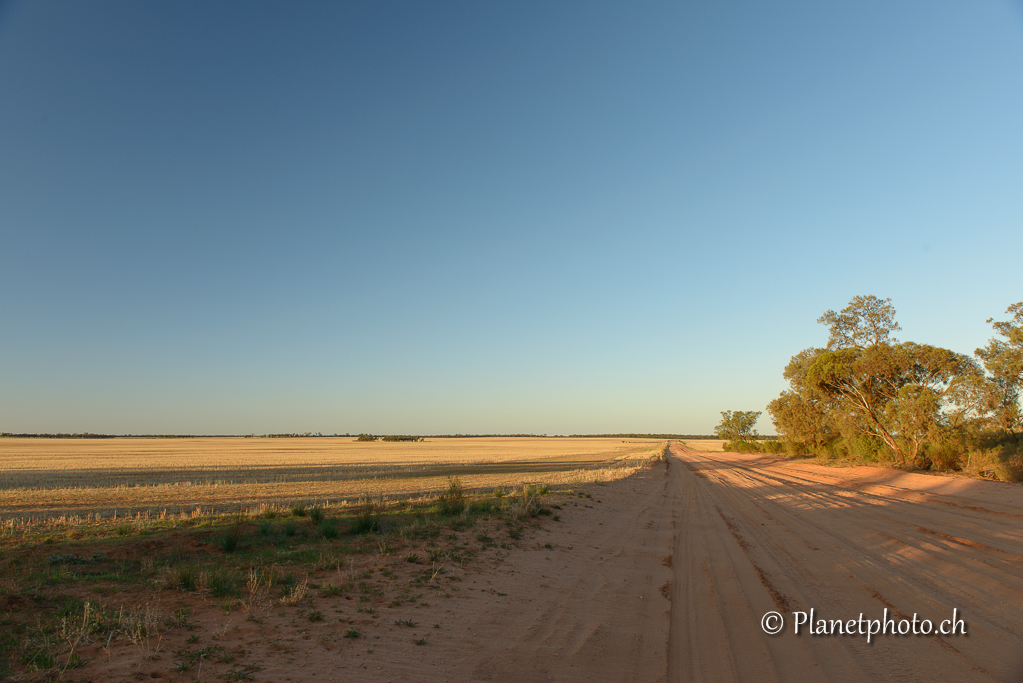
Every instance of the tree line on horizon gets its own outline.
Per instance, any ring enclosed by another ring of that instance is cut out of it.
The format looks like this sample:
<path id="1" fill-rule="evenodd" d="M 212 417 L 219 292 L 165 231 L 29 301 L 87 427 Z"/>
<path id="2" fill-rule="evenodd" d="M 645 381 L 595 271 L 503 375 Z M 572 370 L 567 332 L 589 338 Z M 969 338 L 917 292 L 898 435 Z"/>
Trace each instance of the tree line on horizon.
<path id="1" fill-rule="evenodd" d="M 839 313 L 829 309 L 817 320 L 830 330 L 826 347 L 805 349 L 793 356 L 782 374 L 790 386 L 766 406 L 780 438 L 776 445 L 758 446 L 749 438 L 738 438 L 742 450 L 763 450 L 797 456 L 841 458 L 926 470 L 964 471 L 1009 481 L 1023 481 L 1023 411 L 1019 408 L 1023 385 L 1023 301 L 1009 306 L 1006 312 L 1014 317 L 1007 321 L 988 320 L 995 333 L 986 346 L 976 349 L 973 356 L 926 344 L 898 340 L 892 335 L 900 329 L 891 300 L 858 295 Z M 725 417 L 755 415 L 738 411 Z"/>

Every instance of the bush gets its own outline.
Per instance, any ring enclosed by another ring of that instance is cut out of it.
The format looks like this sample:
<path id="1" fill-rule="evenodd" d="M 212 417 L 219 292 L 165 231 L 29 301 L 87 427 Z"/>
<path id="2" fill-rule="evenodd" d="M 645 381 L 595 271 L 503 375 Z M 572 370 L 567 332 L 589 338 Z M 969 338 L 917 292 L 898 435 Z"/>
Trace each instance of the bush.
<path id="1" fill-rule="evenodd" d="M 332 539 L 337 537 L 339 533 L 336 524 L 334 520 L 324 520 L 319 524 L 318 529 L 319 533 L 326 539 Z"/>
<path id="2" fill-rule="evenodd" d="M 355 516 L 352 521 L 349 529 L 349 533 L 354 534 L 365 534 L 379 529 L 379 515 L 374 514 L 372 506 L 367 506 L 367 508 Z"/>
<path id="3" fill-rule="evenodd" d="M 315 506 L 309 510 L 309 516 L 311 520 L 314 524 L 319 524 L 323 521 L 325 514 L 323 509 L 319 506 Z"/>
<path id="4" fill-rule="evenodd" d="M 304 504 L 298 504 L 293 506 L 291 510 L 292 515 L 298 517 L 302 517 L 306 516 L 307 512 L 306 508 Z"/>
<path id="5" fill-rule="evenodd" d="M 1010 482 L 1019 482 L 1023 481 L 1023 458 L 1018 457 L 999 463 L 995 468 L 995 474 L 1000 480 Z"/>
<path id="6" fill-rule="evenodd" d="M 785 445 L 779 440 L 771 440 L 763 443 L 761 447 L 764 453 L 777 454 L 781 454 L 785 452 Z"/>
<path id="7" fill-rule="evenodd" d="M 198 588 L 199 576 L 195 569 L 190 565 L 181 565 L 177 571 L 177 583 L 180 588 L 187 591 L 194 591 Z"/>
<path id="8" fill-rule="evenodd" d="M 723 451 L 729 452 L 746 453 L 753 453 L 760 452 L 760 447 L 755 442 L 735 441 L 727 442 L 723 447 Z"/>
<path id="9" fill-rule="evenodd" d="M 990 449 L 994 462 L 993 473 L 998 480 L 1010 482 L 1018 482 L 1023 481 L 1023 448 L 1016 442 L 1006 440 L 994 449 Z"/>
<path id="10" fill-rule="evenodd" d="M 233 594 L 234 590 L 234 582 L 230 574 L 223 570 L 215 569 L 207 572 L 203 572 L 201 579 L 202 587 L 207 590 L 214 596 L 219 597 Z"/>
<path id="11" fill-rule="evenodd" d="M 219 544 L 223 551 L 228 553 L 232 552 L 237 548 L 243 537 L 243 532 L 240 524 L 236 523 L 231 526 L 219 539 Z"/>
<path id="12" fill-rule="evenodd" d="M 522 517 L 534 517 L 538 515 L 541 508 L 541 504 L 539 498 L 542 495 L 540 487 L 530 484 L 524 484 L 522 488 L 521 496 L 518 501 L 516 512 L 517 516 Z"/>
<path id="13" fill-rule="evenodd" d="M 933 465 L 932 459 L 925 455 L 921 454 L 914 457 L 912 464 L 915 469 L 924 470 L 931 470 Z"/>
<path id="14" fill-rule="evenodd" d="M 361 434 L 357 437 L 356 441 L 361 442 L 373 442 L 377 441 L 377 437 L 369 434 Z"/>
<path id="15" fill-rule="evenodd" d="M 449 477 L 448 482 L 448 489 L 445 493 L 438 497 L 437 503 L 440 514 L 449 516 L 459 514 L 466 508 L 465 498 L 460 480 L 456 477 Z"/>
<path id="16" fill-rule="evenodd" d="M 804 443 L 795 441 L 787 441 L 782 441 L 785 452 L 789 457 L 797 457 L 807 455 L 808 449 Z"/>
<path id="17" fill-rule="evenodd" d="M 483 514 L 492 512 L 497 506 L 494 501 L 487 499 L 477 499 L 468 504 L 468 510 L 469 514 Z"/>
<path id="18" fill-rule="evenodd" d="M 889 459 L 889 451 L 886 445 L 878 438 L 862 435 L 856 435 L 842 440 L 848 454 L 854 458 L 869 462 L 882 462 Z"/>

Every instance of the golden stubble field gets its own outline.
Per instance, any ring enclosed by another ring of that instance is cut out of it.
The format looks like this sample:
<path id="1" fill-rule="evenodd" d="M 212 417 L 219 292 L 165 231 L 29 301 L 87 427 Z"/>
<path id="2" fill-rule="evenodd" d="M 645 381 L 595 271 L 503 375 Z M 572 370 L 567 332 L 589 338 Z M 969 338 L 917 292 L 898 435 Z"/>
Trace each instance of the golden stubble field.
<path id="1" fill-rule="evenodd" d="M 80 523 L 86 519 L 173 514 L 189 511 L 206 514 L 303 503 L 343 504 L 347 501 L 433 495 L 445 488 L 449 477 L 459 477 L 466 489 L 512 488 L 528 482 L 555 486 L 616 480 L 634 472 L 662 449 L 666 442 L 654 440 L 586 438 L 469 438 L 429 439 L 424 442 L 358 442 L 353 438 L 229 438 L 171 439 L 135 438 L 99 439 L 0 439 L 0 520 L 8 529 L 27 522 Z"/>

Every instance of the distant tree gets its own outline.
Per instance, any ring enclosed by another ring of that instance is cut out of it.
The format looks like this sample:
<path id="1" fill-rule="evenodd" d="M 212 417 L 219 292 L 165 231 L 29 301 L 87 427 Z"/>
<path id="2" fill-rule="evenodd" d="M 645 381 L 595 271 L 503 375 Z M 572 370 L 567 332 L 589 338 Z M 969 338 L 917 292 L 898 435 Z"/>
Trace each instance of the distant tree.
<path id="1" fill-rule="evenodd" d="M 369 434 L 361 434 L 357 437 L 356 441 L 363 442 L 372 442 L 377 440 L 377 437 Z"/>
<path id="2" fill-rule="evenodd" d="M 750 442 L 755 440 L 758 436 L 754 426 L 761 413 L 760 411 L 721 411 L 722 419 L 714 431 L 719 438 L 730 442 L 735 441 Z"/>

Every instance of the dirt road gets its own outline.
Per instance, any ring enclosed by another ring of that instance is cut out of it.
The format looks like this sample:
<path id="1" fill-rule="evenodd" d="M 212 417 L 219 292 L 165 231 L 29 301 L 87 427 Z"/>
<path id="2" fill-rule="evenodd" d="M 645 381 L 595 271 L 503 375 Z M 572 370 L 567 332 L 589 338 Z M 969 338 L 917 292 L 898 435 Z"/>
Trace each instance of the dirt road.
<path id="1" fill-rule="evenodd" d="M 502 630 L 480 636 L 500 652 L 475 669 L 476 678 L 485 680 L 630 681 L 1023 681 L 1023 488 L 1017 485 L 903 473 L 879 468 L 832 468 L 755 456 L 698 453 L 673 446 L 669 466 L 607 487 L 592 515 L 552 534 L 559 552 L 539 564 L 551 568 L 539 578 L 530 555 L 508 558 L 520 578 L 526 574 L 537 591 L 523 591 L 516 608 L 492 615 Z M 810 635 L 802 625 L 800 636 L 793 633 L 793 613 L 812 610 L 816 620 L 882 619 L 886 608 L 892 621 L 929 619 L 933 628 L 957 613 L 968 635 L 873 635 Z M 761 628 L 761 617 L 771 610 L 783 614 L 786 625 L 780 634 L 769 637 Z M 670 575 L 670 605 L 659 589 Z"/>
<path id="2" fill-rule="evenodd" d="M 1023 489 L 1016 485 L 900 473 L 878 468 L 831 468 L 731 454 L 703 454 L 676 448 L 670 469 L 670 498 L 675 518 L 673 593 L 667 667 L 669 681 L 873 681 L 1022 681 L 1023 669 Z M 880 619 L 885 608 L 897 619 L 949 620 L 956 608 L 965 623 L 968 636 L 876 636 L 869 646 L 864 636 L 792 634 L 792 612 L 813 609 L 824 619 Z M 773 609 L 785 615 L 784 632 L 772 637 L 761 631 L 761 616 Z"/>

